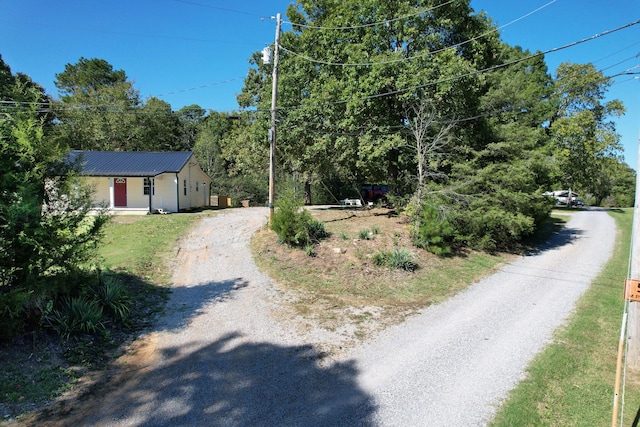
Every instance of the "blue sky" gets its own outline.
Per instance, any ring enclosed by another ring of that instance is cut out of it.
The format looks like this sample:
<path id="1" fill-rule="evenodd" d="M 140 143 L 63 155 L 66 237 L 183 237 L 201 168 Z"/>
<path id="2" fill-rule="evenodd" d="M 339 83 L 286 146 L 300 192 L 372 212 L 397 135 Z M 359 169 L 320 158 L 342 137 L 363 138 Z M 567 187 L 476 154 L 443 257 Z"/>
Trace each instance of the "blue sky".
<path id="1" fill-rule="evenodd" d="M 290 0 L 239 0 L 233 1 L 201 0 L 115 0 L 98 2 L 94 0 L 68 0 L 61 2 L 46 0 L 0 0 L 0 54 L 13 71 L 26 73 L 56 97 L 55 74 L 63 71 L 65 64 L 77 62 L 80 57 L 105 59 L 117 69 L 123 69 L 143 97 L 155 96 L 169 102 L 175 111 L 190 103 L 221 112 L 237 109 L 235 94 L 240 92 L 249 64 L 248 57 L 274 40 L 276 22 L 270 17 L 280 12 L 284 16 Z M 502 40 L 511 45 L 518 45 L 531 51 L 548 51 L 640 20 L 640 0 L 471 0 L 471 6 L 477 11 L 485 11 L 501 28 Z M 551 73 L 561 62 L 592 63 L 607 75 L 640 71 L 640 24 L 579 45 L 548 54 L 546 60 Z M 633 168 L 637 168 L 638 140 L 640 132 L 640 74 L 618 76 L 609 93 L 609 99 L 620 99 L 628 109 L 626 115 L 616 121 L 625 151 L 625 159 Z M 287 32 L 291 27 L 285 24 L 282 29 Z"/>

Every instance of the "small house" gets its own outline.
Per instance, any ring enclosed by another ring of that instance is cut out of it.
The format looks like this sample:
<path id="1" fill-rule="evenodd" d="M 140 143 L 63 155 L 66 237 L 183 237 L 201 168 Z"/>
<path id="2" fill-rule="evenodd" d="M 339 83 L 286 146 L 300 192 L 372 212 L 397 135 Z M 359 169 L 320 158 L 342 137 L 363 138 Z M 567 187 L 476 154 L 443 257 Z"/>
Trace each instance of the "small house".
<path id="1" fill-rule="evenodd" d="M 70 161 L 79 161 L 82 166 L 82 174 L 95 191 L 93 197 L 96 206 L 105 206 L 114 212 L 135 214 L 137 213 L 174 212 L 209 206 L 209 199 L 211 180 L 202 170 L 192 152 L 127 152 L 105 151 L 71 151 Z"/>

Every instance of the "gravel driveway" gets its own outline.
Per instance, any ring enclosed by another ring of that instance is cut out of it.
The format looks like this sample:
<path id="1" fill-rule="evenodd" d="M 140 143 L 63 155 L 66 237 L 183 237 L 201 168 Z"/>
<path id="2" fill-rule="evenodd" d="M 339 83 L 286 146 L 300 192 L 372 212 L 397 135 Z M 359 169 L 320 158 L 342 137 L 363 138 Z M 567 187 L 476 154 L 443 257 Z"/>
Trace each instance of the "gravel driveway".
<path id="1" fill-rule="evenodd" d="M 569 224 L 547 246 L 511 264 L 443 304 L 429 308 L 400 325 L 388 329 L 336 359 L 328 360 L 318 350 L 332 335 L 313 330 L 301 336 L 293 326 L 277 320 L 278 302 L 285 297 L 254 265 L 247 246 L 252 232 L 264 225 L 268 212 L 265 208 L 243 208 L 205 219 L 183 241 L 176 261 L 175 286 L 166 314 L 154 332 L 140 341 L 132 353 L 121 361 L 123 369 L 96 403 L 73 414 L 73 425 L 130 426 L 264 426 L 287 425 L 316 426 L 358 425 L 367 426 L 464 426 L 485 425 L 502 398 L 522 379 L 528 362 L 551 338 L 553 330 L 560 325 L 612 252 L 615 236 L 615 223 L 605 211 L 575 212 Z"/>

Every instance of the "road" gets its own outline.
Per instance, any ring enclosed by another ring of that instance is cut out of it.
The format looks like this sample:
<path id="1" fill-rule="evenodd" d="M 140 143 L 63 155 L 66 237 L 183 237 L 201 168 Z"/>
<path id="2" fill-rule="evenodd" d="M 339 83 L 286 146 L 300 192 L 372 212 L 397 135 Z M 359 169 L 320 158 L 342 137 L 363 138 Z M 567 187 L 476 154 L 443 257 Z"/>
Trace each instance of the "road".
<path id="1" fill-rule="evenodd" d="M 313 337 L 297 335 L 273 316 L 273 309 L 283 295 L 254 265 L 247 247 L 251 233 L 264 224 L 267 210 L 252 207 L 207 219 L 182 243 L 177 265 L 176 283 L 167 314 L 154 331 L 137 343 L 131 353 L 120 361 L 120 370 L 92 396 L 68 408 L 63 422 L 50 425 L 103 426 L 258 426 L 289 425 L 312 426 L 485 426 L 501 401 L 525 374 L 526 365 L 551 340 L 553 331 L 565 321 L 575 303 L 611 255 L 616 234 L 614 221 L 606 212 L 593 210 L 573 213 L 568 225 L 545 246 L 521 258 L 444 303 L 433 306 L 361 344 L 337 360 L 324 360 L 317 350 Z"/>

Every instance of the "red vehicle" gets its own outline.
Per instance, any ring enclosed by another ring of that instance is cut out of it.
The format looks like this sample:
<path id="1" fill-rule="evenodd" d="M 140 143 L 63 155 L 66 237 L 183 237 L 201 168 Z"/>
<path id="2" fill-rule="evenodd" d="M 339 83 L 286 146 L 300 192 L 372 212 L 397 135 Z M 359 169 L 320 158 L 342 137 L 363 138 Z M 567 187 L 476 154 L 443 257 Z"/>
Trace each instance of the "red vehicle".
<path id="1" fill-rule="evenodd" d="M 375 203 L 382 199 L 386 198 L 388 191 L 388 185 L 372 184 L 365 184 L 361 186 L 361 197 L 365 203 L 369 202 L 373 202 Z"/>

